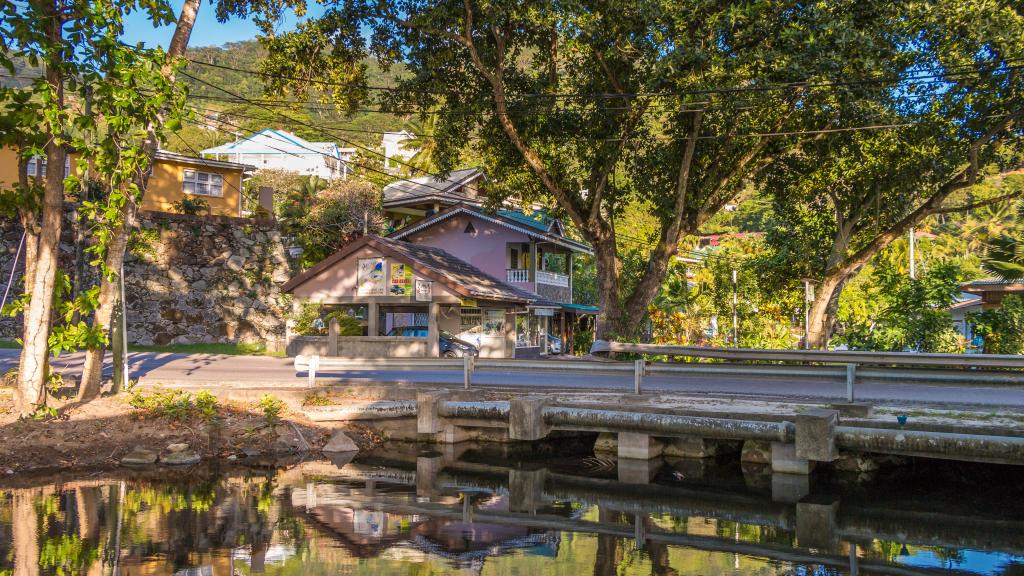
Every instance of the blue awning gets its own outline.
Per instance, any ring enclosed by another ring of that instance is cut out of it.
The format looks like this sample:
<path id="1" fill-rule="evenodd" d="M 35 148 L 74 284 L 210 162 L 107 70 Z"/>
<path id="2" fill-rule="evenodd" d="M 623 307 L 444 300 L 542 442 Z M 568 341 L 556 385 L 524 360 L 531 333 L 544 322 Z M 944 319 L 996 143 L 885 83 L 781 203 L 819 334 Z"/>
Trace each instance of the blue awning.
<path id="1" fill-rule="evenodd" d="M 595 306 L 579 304 L 561 304 L 562 308 L 569 311 L 585 314 L 596 314 L 600 312 L 600 308 Z"/>

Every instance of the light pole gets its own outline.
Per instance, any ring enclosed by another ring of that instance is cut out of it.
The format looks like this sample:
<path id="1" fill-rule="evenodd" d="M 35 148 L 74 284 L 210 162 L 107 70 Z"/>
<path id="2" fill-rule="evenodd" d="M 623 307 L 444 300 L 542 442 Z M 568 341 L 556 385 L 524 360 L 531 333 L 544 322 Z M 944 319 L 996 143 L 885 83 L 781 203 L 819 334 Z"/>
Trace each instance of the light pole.
<path id="1" fill-rule="evenodd" d="M 814 301 L 814 295 L 811 280 L 805 277 L 804 282 L 805 293 L 804 296 L 804 333 L 804 349 L 809 349 L 809 304 Z"/>
<path id="2" fill-rule="evenodd" d="M 915 247 L 915 232 L 913 228 L 911 228 L 909 234 L 909 273 L 911 280 L 916 279 Z"/>
<path id="3" fill-rule="evenodd" d="M 737 348 L 739 347 L 738 338 L 738 326 L 737 303 L 737 272 L 734 268 L 732 271 L 733 294 L 732 303 L 732 317 L 733 339 L 733 345 Z"/>

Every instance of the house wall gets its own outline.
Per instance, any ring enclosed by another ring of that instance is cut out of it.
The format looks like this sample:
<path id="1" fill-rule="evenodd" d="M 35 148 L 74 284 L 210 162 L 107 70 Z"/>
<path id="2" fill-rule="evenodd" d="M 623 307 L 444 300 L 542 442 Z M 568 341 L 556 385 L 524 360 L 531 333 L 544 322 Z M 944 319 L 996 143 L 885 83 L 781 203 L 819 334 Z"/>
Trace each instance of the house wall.
<path id="1" fill-rule="evenodd" d="M 459 214 L 408 237 L 409 242 L 439 248 L 475 266 L 486 273 L 504 282 L 507 278 L 506 271 L 509 262 L 506 247 L 508 243 L 522 243 L 529 242 L 529 236 L 473 216 Z M 533 283 L 515 283 L 518 287 L 533 291 Z M 471 221 L 476 233 L 466 234 L 465 229 Z"/>
<path id="2" fill-rule="evenodd" d="M 241 197 L 242 175 L 240 170 L 219 167 L 199 166 L 165 160 L 157 159 L 154 165 L 152 174 L 142 205 L 143 210 L 163 212 L 174 212 L 173 204 L 183 199 L 183 170 L 187 167 L 205 172 L 220 174 L 224 180 L 223 197 L 199 196 L 207 201 L 212 215 L 238 217 L 241 213 Z M 18 182 L 17 153 L 12 147 L 0 148 L 0 187 L 10 186 Z M 74 170 L 75 155 L 72 154 L 72 170 Z"/>
<path id="3" fill-rule="evenodd" d="M 192 197 L 204 199 L 209 205 L 211 215 L 239 217 L 241 213 L 242 174 L 240 170 L 217 167 L 195 165 L 158 159 L 155 164 L 142 205 L 143 210 L 163 212 L 175 212 L 173 204 L 181 200 L 185 195 L 183 191 L 183 172 L 187 168 L 203 172 L 220 174 L 224 182 L 223 197 L 197 195 Z"/>

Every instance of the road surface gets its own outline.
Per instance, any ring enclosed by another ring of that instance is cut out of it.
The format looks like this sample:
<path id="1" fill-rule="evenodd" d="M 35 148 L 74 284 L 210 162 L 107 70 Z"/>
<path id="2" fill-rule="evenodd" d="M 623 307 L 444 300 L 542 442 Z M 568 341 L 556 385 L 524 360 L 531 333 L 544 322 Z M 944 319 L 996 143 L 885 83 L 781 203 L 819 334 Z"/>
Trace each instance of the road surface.
<path id="1" fill-rule="evenodd" d="M 306 374 L 295 374 L 291 358 L 136 352 L 129 355 L 131 377 L 148 384 L 192 382 L 211 383 L 280 383 L 303 384 Z M 654 375 L 643 378 L 644 392 L 671 392 L 752 398 L 808 400 L 841 400 L 845 398 L 845 383 L 787 378 L 770 379 L 745 376 L 725 376 Z M 1024 413 L 1024 388 L 1005 386 L 887 384 L 857 384 L 857 399 L 893 405 L 986 407 Z M 604 374 L 559 372 L 498 371 L 477 371 L 472 378 L 475 386 L 544 390 L 559 389 L 632 392 L 632 373 Z M 353 384 L 391 382 L 461 385 L 464 377 L 461 370 L 444 370 L 374 371 L 317 371 L 318 378 L 339 379 Z M 52 365 L 59 371 L 74 375 L 81 369 L 82 354 L 70 354 L 55 359 Z M 0 350 L 0 373 L 17 366 L 17 350 Z"/>

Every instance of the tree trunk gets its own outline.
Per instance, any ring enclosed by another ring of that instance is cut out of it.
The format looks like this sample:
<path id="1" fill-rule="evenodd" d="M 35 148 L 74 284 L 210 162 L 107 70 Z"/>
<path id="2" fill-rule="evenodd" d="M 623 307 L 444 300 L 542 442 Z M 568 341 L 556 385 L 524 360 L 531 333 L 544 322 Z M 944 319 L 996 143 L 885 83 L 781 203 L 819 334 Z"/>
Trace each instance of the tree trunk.
<path id="1" fill-rule="evenodd" d="M 619 300 L 619 289 L 617 275 L 618 261 L 614 237 L 604 237 L 594 234 L 597 239 L 593 244 L 595 257 L 597 293 L 600 310 L 597 316 L 595 327 L 595 339 L 609 340 L 620 334 L 621 327 L 621 312 Z"/>
<path id="2" fill-rule="evenodd" d="M 12 534 L 14 558 L 13 576 L 37 576 L 40 572 L 39 563 L 38 516 L 35 505 L 35 500 L 39 493 L 39 489 L 15 489 L 13 494 L 12 513 Z"/>
<path id="3" fill-rule="evenodd" d="M 66 152 L 62 144 L 52 141 L 46 145 L 48 170 L 45 182 L 40 224 L 31 284 L 26 287 L 31 296 L 25 315 L 25 332 L 23 336 L 23 346 L 19 367 L 19 384 L 17 398 L 17 409 L 23 417 L 33 412 L 35 406 L 45 402 L 45 386 L 49 371 L 49 352 L 48 339 L 51 331 L 55 288 L 59 262 L 59 249 L 64 195 L 63 174 Z"/>
<path id="4" fill-rule="evenodd" d="M 163 75 L 173 81 L 174 77 L 172 65 L 176 59 L 183 56 L 189 41 L 202 0 L 186 0 L 182 8 L 166 57 L 165 64 L 161 71 Z M 124 254 L 129 236 L 135 226 L 138 207 L 135 199 L 128 199 L 122 209 L 120 225 L 108 249 L 106 260 L 108 268 L 118 274 L 123 272 Z M 82 402 L 98 397 L 101 386 L 102 364 L 106 346 L 100 346 L 86 351 L 78 398 Z M 105 335 L 109 332 L 112 315 L 118 289 L 117 278 L 101 278 L 98 306 L 94 315 L 93 326 Z M 155 130 L 152 126 L 144 147 L 152 166 L 158 146 Z M 144 195 L 148 182 L 148 175 L 144 175 L 139 178 L 140 182 L 139 188 Z M 162 125 L 163 116 L 157 122 Z"/>
<path id="5" fill-rule="evenodd" d="M 115 273 L 114 279 L 102 278 L 101 282 L 97 308 L 94 315 L 93 325 L 106 334 L 110 327 L 114 305 L 117 300 L 119 286 L 117 275 L 123 274 L 123 261 L 129 235 L 134 227 L 135 218 L 134 209 L 123 217 L 131 219 L 122 223 L 111 240 L 105 261 L 107 267 Z M 88 401 L 96 398 L 100 394 L 102 379 L 102 366 L 106 347 L 102 345 L 86 350 L 78 397 L 78 401 Z"/>
<path id="6" fill-rule="evenodd" d="M 815 291 L 815 299 L 809 311 L 807 349 L 825 349 L 832 334 L 837 309 L 843 286 L 853 273 L 834 274 L 823 279 Z"/>

